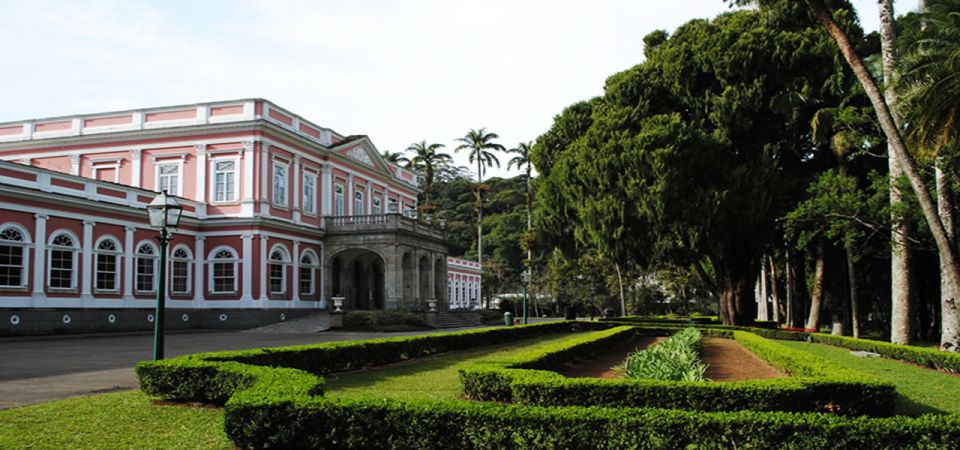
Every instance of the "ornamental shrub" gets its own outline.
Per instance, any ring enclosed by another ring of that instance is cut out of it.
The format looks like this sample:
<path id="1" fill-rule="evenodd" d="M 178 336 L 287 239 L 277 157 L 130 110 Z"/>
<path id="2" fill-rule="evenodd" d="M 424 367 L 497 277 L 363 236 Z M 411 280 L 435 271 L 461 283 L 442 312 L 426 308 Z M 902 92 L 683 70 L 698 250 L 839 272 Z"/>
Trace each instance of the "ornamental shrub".
<path id="1" fill-rule="evenodd" d="M 636 379 L 647 379 L 677 381 L 703 381 L 707 366 L 700 360 L 699 353 L 701 346 L 701 334 L 696 328 L 685 328 L 664 341 L 648 348 L 628 355 L 622 367 L 626 377 Z"/>

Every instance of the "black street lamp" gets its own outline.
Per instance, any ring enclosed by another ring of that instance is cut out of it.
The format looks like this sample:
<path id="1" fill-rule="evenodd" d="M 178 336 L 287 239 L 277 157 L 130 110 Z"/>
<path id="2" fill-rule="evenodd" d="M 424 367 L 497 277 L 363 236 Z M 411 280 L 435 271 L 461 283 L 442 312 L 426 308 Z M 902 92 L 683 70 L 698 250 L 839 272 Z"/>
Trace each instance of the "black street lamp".
<path id="1" fill-rule="evenodd" d="M 164 356 L 164 320 L 166 289 L 166 258 L 167 248 L 172 236 L 167 228 L 176 228 L 180 222 L 182 207 L 175 197 L 168 195 L 166 191 L 162 191 L 147 207 L 151 227 L 159 229 L 160 233 L 157 238 L 160 247 L 158 285 L 157 290 L 157 303 L 155 317 L 155 324 L 153 360 L 161 360 Z"/>
<path id="2" fill-rule="evenodd" d="M 524 270 L 521 274 L 521 278 L 524 288 L 523 306 L 522 311 L 523 315 L 523 319 L 522 323 L 525 325 L 528 324 L 527 304 L 528 300 L 528 288 L 530 280 L 530 274 L 528 270 Z"/>

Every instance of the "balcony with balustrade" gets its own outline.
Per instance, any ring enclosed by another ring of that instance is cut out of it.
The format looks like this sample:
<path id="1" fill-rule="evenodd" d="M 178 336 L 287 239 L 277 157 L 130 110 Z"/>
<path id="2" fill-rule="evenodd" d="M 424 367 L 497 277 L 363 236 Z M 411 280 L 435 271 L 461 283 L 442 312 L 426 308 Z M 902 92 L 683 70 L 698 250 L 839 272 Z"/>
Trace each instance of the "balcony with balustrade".
<path id="1" fill-rule="evenodd" d="M 325 231 L 327 236 L 373 234 L 392 234 L 397 233 L 414 235 L 423 238 L 430 238 L 440 240 L 446 240 L 446 230 L 440 225 L 427 223 L 406 215 L 395 213 L 390 214 L 347 216 L 325 216 Z"/>

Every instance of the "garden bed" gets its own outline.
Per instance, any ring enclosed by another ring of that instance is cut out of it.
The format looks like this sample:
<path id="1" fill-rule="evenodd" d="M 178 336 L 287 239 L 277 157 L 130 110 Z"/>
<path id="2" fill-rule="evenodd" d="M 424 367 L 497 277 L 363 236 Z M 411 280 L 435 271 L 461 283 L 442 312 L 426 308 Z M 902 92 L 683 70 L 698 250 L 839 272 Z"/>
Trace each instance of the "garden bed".
<path id="1" fill-rule="evenodd" d="M 719 338 L 704 338 L 701 353 L 701 361 L 708 365 L 705 377 L 713 382 L 721 382 L 751 380 L 760 380 L 787 376 L 771 366 L 765 361 L 761 359 L 734 340 Z"/>
<path id="2" fill-rule="evenodd" d="M 558 370 L 562 375 L 573 378 L 581 377 L 590 378 L 623 378 L 623 372 L 615 369 L 614 367 L 623 363 L 627 355 L 636 351 L 663 341 L 665 337 L 647 336 L 640 335 L 630 338 L 605 350 L 598 352 L 591 358 Z"/>

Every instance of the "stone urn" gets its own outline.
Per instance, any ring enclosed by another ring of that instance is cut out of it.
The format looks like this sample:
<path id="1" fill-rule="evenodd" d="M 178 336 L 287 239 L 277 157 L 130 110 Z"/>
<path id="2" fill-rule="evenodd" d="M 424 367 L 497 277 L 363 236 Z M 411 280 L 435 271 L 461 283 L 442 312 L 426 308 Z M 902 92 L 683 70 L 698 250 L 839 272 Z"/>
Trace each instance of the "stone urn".
<path id="1" fill-rule="evenodd" d="M 341 297 L 334 296 L 332 299 L 334 307 L 335 308 L 333 312 L 343 312 L 342 307 L 344 303 L 345 297 L 339 296 Z"/>
<path id="2" fill-rule="evenodd" d="M 437 299 L 428 299 L 427 302 L 428 306 L 428 310 L 431 312 L 436 312 L 437 310 L 437 306 L 438 302 Z"/>

